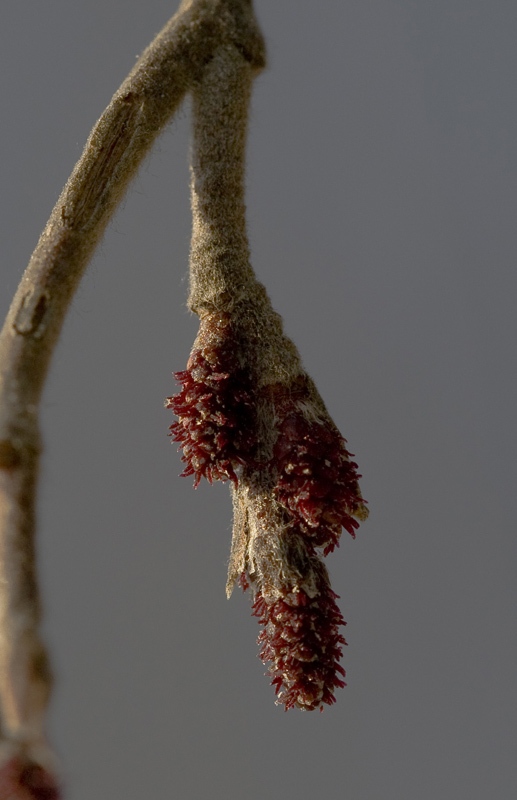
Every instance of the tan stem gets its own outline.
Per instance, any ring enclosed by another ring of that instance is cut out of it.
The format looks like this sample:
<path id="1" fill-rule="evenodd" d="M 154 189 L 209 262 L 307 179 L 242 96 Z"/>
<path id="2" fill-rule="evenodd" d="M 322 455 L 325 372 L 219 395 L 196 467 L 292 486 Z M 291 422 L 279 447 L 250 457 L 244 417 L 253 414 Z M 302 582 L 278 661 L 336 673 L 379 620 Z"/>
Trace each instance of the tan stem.
<path id="1" fill-rule="evenodd" d="M 252 80 L 257 71 L 234 46 L 223 46 L 217 49 L 211 62 L 205 70 L 202 79 L 192 92 L 194 132 L 191 169 L 191 200 L 193 220 L 190 260 L 190 285 L 189 308 L 201 314 L 224 308 L 228 310 L 240 299 L 247 284 L 256 280 L 249 260 L 250 256 L 246 230 L 244 193 L 245 157 L 249 104 Z"/>
<path id="2" fill-rule="evenodd" d="M 2 714 L 1 731 L 3 739 L 33 745 L 42 762 L 43 718 L 51 685 L 45 650 L 38 632 L 40 609 L 34 560 L 35 499 L 40 443 L 38 428 L 38 405 L 51 357 L 71 299 L 90 258 L 126 188 L 158 134 L 177 109 L 186 91 L 196 86 L 220 45 L 237 47 L 247 61 L 258 68 L 263 65 L 263 43 L 254 18 L 251 0 L 183 0 L 177 13 L 145 51 L 93 129 L 83 153 L 61 195 L 42 234 L 14 298 L 0 336 L 0 705 Z"/>

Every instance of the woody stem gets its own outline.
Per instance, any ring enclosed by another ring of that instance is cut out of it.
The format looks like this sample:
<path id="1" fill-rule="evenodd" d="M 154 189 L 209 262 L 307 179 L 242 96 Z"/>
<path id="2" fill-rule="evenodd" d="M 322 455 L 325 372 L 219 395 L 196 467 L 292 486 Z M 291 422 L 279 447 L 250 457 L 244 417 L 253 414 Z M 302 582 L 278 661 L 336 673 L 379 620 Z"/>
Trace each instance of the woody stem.
<path id="1" fill-rule="evenodd" d="M 34 557 L 35 500 L 40 449 L 38 405 L 51 358 L 69 304 L 87 264 L 112 215 L 135 172 L 161 130 L 176 111 L 186 91 L 196 86 L 220 45 L 239 48 L 257 66 L 263 63 L 263 44 L 253 16 L 251 0 L 182 0 L 179 10 L 143 54 L 95 126 L 41 236 L 13 300 L 0 337 L 0 738 L 34 750 L 34 759 L 45 762 L 43 719 L 51 684 L 46 653 L 38 632 L 40 605 Z"/>

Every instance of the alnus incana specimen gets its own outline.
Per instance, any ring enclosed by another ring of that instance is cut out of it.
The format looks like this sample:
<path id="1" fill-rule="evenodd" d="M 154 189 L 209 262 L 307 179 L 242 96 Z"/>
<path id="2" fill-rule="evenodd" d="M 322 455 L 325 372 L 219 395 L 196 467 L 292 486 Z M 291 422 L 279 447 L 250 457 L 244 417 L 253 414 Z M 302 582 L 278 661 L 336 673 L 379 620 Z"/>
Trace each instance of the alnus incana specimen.
<path id="1" fill-rule="evenodd" d="M 264 65 L 264 45 L 253 14 L 252 0 L 182 0 L 177 13 L 146 49 L 97 122 L 39 240 L 14 297 L 0 335 L 0 737 L 0 800 L 59 800 L 56 758 L 47 740 L 45 718 L 53 680 L 40 630 L 41 615 L 36 566 L 36 490 L 41 443 L 37 410 L 49 364 L 70 302 L 93 251 L 143 158 L 188 91 L 193 95 L 194 137 L 192 172 L 193 229 L 189 307 L 200 316 L 200 328 L 186 370 L 176 373 L 180 391 L 167 402 L 178 418 L 171 426 L 171 436 L 183 451 L 184 474 L 194 476 L 195 486 L 203 478 L 230 482 L 235 520 L 227 588 L 229 595 L 236 583 L 253 594 L 253 613 L 261 623 L 260 648 L 281 705 L 311 710 L 333 702 L 336 688 L 343 686 L 341 615 L 322 559 L 338 545 L 343 526 L 352 536 L 367 512 L 359 491 L 357 467 L 290 341 L 250 265 L 244 213 L 244 158 L 249 97 L 253 77 Z"/>
<path id="2" fill-rule="evenodd" d="M 234 528 L 227 587 L 228 596 L 236 583 L 253 594 L 253 612 L 263 627 L 258 641 L 280 704 L 312 711 L 334 702 L 335 688 L 344 686 L 344 670 L 339 663 L 345 641 L 341 633 L 343 620 L 322 559 L 338 545 L 342 527 L 354 537 L 359 524 L 368 514 L 358 486 L 359 473 L 311 378 L 304 371 L 296 347 L 284 334 L 281 320 L 251 268 L 245 221 L 244 168 L 248 108 L 252 79 L 264 64 L 263 49 L 257 47 L 252 58 L 230 43 L 219 47 L 193 91 L 194 136 L 191 171 L 193 230 L 191 247 L 189 308 L 200 317 L 200 328 L 185 371 L 175 373 L 181 389 L 166 402 L 178 418 L 170 427 L 170 435 L 183 451 L 184 475 L 193 475 L 196 487 L 201 479 L 228 481 L 233 494 Z"/>

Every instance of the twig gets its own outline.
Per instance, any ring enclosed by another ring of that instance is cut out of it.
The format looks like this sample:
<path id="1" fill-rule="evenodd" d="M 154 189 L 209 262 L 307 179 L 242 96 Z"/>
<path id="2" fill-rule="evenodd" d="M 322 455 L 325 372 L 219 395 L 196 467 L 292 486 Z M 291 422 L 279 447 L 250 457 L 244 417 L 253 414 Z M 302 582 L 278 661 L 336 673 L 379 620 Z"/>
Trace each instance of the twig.
<path id="1" fill-rule="evenodd" d="M 367 512 L 359 490 L 357 468 L 313 383 L 304 370 L 296 346 L 284 335 L 281 317 L 273 310 L 264 287 L 257 281 L 249 261 L 244 202 L 244 162 L 248 104 L 252 79 L 256 71 L 233 46 L 220 46 L 193 90 L 194 138 L 191 181 L 193 220 L 190 266 L 191 279 L 189 305 L 200 317 L 200 328 L 186 370 L 176 375 L 183 389 L 167 402 L 179 418 L 171 427 L 172 438 L 182 444 L 186 475 L 194 475 L 196 486 L 202 478 L 232 481 L 234 498 L 234 532 L 227 587 L 229 595 L 236 581 L 253 592 L 255 613 L 264 627 L 259 639 L 263 661 L 271 663 L 270 674 L 283 707 L 313 710 L 334 702 L 334 689 L 343 685 L 344 669 L 338 664 L 345 641 L 339 630 L 344 622 L 320 554 L 327 555 L 338 544 L 342 526 L 352 535 Z"/>
<path id="2" fill-rule="evenodd" d="M 50 359 L 71 299 L 91 255 L 117 205 L 150 146 L 177 109 L 186 91 L 196 86 L 218 47 L 225 44 L 237 48 L 250 65 L 259 67 L 264 65 L 263 41 L 253 15 L 251 0 L 183 0 L 177 13 L 144 53 L 94 128 L 82 154 L 53 211 L 21 281 L 0 336 L 0 689 L 2 749 L 0 753 L 0 798 L 35 796 L 56 766 L 45 738 L 44 719 L 51 683 L 46 653 L 38 632 L 40 606 L 34 563 L 34 510 L 40 443 L 37 414 L 38 405 Z M 33 788 L 20 788 L 24 779 Z M 53 790 L 47 787 L 45 797 L 51 798 Z"/>

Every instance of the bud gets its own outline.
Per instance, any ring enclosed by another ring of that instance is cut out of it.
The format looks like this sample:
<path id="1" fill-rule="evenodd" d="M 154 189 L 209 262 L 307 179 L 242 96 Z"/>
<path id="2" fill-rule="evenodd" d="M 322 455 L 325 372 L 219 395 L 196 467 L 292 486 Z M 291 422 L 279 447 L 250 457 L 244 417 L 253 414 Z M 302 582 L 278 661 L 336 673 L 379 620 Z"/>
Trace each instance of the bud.
<path id="1" fill-rule="evenodd" d="M 334 702 L 334 689 L 344 686 L 344 670 L 339 663 L 345 641 L 339 629 L 346 624 L 336 604 L 337 595 L 331 589 L 326 568 L 302 528 L 287 510 L 276 501 L 274 493 L 260 489 L 260 473 L 244 473 L 237 488 L 233 490 L 235 521 L 227 591 L 229 595 L 235 582 L 253 594 L 253 613 L 264 628 L 258 639 L 262 661 L 270 664 L 268 673 L 278 696 L 277 703 L 283 704 L 286 710 L 293 708 L 312 710 Z"/>
<path id="2" fill-rule="evenodd" d="M 302 590 L 285 591 L 284 596 L 269 605 L 259 591 L 253 604 L 253 613 L 264 627 L 257 641 L 261 646 L 260 656 L 264 663 L 271 662 L 269 673 L 278 696 L 277 702 L 284 705 L 286 710 L 294 707 L 304 710 L 323 709 L 323 703 L 330 704 L 335 702 L 334 689 L 347 685 L 338 675 L 345 676 L 345 670 L 337 663 L 342 655 L 341 645 L 346 645 L 345 639 L 339 632 L 339 627 L 346 624 L 335 602 L 337 597 L 328 584 L 322 582 L 319 593 L 311 598 Z"/>
<path id="3" fill-rule="evenodd" d="M 175 373 L 175 378 L 183 387 L 176 396 L 167 398 L 166 407 L 171 408 L 178 417 L 178 421 L 170 426 L 170 435 L 183 451 L 182 461 L 187 465 L 182 476 L 194 475 L 196 488 L 203 476 L 211 483 L 216 480 L 237 482 L 236 470 L 243 464 L 256 445 L 253 418 L 254 412 L 249 371 L 242 366 L 232 333 L 231 323 L 225 315 L 211 315 L 203 320 L 185 371 Z"/>
<path id="4" fill-rule="evenodd" d="M 368 515 L 358 484 L 358 470 L 311 379 L 303 372 L 295 346 L 284 336 L 275 314 L 272 325 L 266 315 L 274 314 L 257 289 L 261 300 L 250 313 L 248 304 L 235 307 L 232 314 L 217 311 L 204 316 L 185 372 L 175 374 L 183 389 L 166 403 L 179 417 L 170 429 L 173 438 L 183 449 L 184 475 L 194 475 L 196 487 L 201 479 L 231 481 L 234 497 L 234 530 L 227 588 L 228 595 L 236 582 L 253 594 L 253 613 L 264 628 L 258 639 L 261 659 L 270 665 L 269 674 L 283 707 L 312 710 L 334 702 L 335 689 L 344 686 L 344 670 L 339 663 L 345 643 L 339 628 L 345 624 L 321 558 L 331 552 L 339 543 L 342 527 L 354 537 L 359 521 Z M 277 357 L 287 349 L 290 355 L 289 372 Z"/>
<path id="5" fill-rule="evenodd" d="M 342 526 L 354 539 L 360 523 L 353 517 L 366 518 L 367 512 L 359 489 L 357 465 L 346 448 L 346 441 L 341 435 L 327 414 L 321 416 L 313 403 L 309 385 L 305 390 L 289 396 L 288 410 L 283 409 L 284 415 L 277 411 L 278 425 L 278 435 L 274 449 L 273 464 L 277 472 L 275 495 L 279 502 L 291 512 L 315 547 L 322 547 L 326 556 L 338 545 Z"/>

